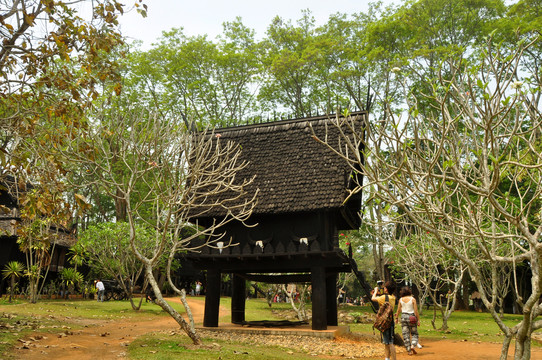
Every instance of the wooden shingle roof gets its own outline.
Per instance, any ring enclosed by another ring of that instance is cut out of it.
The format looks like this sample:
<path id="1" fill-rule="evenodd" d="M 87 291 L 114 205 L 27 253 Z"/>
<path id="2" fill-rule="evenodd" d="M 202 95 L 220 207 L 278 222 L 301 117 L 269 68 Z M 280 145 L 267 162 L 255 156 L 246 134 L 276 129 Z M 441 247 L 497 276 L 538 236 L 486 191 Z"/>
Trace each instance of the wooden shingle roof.
<path id="1" fill-rule="evenodd" d="M 347 194 L 346 189 L 350 184 L 352 171 L 348 164 L 331 150 L 321 143 L 315 140 L 311 130 L 311 125 L 318 137 L 323 138 L 327 135 L 328 140 L 333 144 L 338 144 L 339 135 L 336 127 L 330 125 L 330 118 L 326 116 L 316 117 L 229 128 L 217 129 L 214 134 L 220 134 L 219 141 L 233 141 L 242 148 L 241 159 L 248 161 L 248 166 L 237 173 L 237 179 L 250 178 L 256 174 L 254 182 L 245 190 L 250 194 L 259 189 L 258 199 L 253 214 L 278 214 L 337 209 L 342 207 Z M 367 116 L 366 111 L 352 114 L 358 121 L 360 129 Z M 222 209 L 214 209 L 205 215 L 210 217 L 223 215 Z"/>

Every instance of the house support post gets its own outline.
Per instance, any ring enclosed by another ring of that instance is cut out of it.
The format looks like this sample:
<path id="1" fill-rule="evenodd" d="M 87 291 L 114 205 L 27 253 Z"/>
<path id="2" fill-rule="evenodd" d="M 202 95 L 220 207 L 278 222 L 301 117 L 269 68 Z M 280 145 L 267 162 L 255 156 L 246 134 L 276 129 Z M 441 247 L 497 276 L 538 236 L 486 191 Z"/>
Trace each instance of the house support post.
<path id="1" fill-rule="evenodd" d="M 218 327 L 219 314 L 220 298 L 221 278 L 221 274 L 219 270 L 215 269 L 208 269 L 207 272 L 206 293 L 205 304 L 203 327 Z"/>
<path id="2" fill-rule="evenodd" d="M 326 297 L 326 279 L 325 268 L 321 266 L 311 268 L 312 301 L 312 330 L 326 330 L 327 328 Z"/>
<path id="3" fill-rule="evenodd" d="M 328 273 L 326 277 L 326 290 L 327 298 L 326 296 L 327 303 L 326 301 L 327 307 L 327 326 L 338 326 L 338 318 L 337 311 L 338 313 L 337 304 L 337 281 L 338 273 Z"/>
<path id="4" fill-rule="evenodd" d="M 236 274 L 233 274 L 232 281 L 232 286 L 231 313 L 231 319 L 232 323 L 243 323 L 245 320 L 245 313 L 246 291 L 246 284 L 245 279 L 241 277 Z"/>

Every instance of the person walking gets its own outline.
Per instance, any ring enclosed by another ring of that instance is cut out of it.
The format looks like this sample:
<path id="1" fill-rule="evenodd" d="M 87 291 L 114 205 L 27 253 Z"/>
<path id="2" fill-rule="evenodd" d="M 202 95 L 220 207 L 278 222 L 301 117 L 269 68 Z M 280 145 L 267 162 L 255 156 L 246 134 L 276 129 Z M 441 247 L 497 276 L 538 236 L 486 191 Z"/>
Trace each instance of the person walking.
<path id="1" fill-rule="evenodd" d="M 104 299 L 105 287 L 103 283 L 100 279 L 97 279 L 96 283 L 97 295 L 97 301 L 99 301 L 103 302 Z"/>
<path id="2" fill-rule="evenodd" d="M 377 286 L 373 291 L 371 300 L 378 303 L 380 307 L 386 302 L 390 303 L 392 310 L 392 314 L 396 301 L 396 297 L 393 295 L 395 291 L 395 284 L 389 281 L 384 284 L 383 292 L 384 294 L 379 296 L 379 287 Z M 394 344 L 394 325 L 393 320 L 390 327 L 382 332 L 382 343 L 384 344 L 385 358 L 387 360 L 396 360 L 396 350 Z"/>
<path id="3" fill-rule="evenodd" d="M 402 334 L 407 352 L 410 355 L 417 354 L 415 348 L 418 344 L 418 332 L 417 328 L 420 324 L 418 309 L 416 300 L 412 295 L 410 287 L 406 286 L 401 289 L 399 302 L 395 322 L 401 321 Z"/>

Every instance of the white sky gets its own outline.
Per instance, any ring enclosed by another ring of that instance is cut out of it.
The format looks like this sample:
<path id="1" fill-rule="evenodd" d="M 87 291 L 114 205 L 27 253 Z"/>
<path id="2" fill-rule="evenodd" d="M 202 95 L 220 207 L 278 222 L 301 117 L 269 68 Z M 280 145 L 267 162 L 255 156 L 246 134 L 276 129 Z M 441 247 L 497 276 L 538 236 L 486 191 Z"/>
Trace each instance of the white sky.
<path id="1" fill-rule="evenodd" d="M 143 50 L 147 50 L 164 32 L 176 28 L 183 27 L 185 34 L 190 36 L 207 34 L 209 39 L 214 39 L 222 30 L 222 23 L 229 21 L 233 21 L 237 16 L 241 17 L 244 25 L 256 31 L 256 38 L 262 38 L 273 18 L 278 15 L 286 20 L 292 20 L 293 23 L 301 17 L 301 10 L 310 9 L 318 25 L 326 23 L 330 15 L 338 12 L 342 13 L 351 14 L 367 10 L 370 1 L 362 0 L 231 0 L 194 0 L 190 1 L 180 0 L 144 0 L 148 7 L 148 18 L 142 18 L 135 10 L 125 13 L 120 19 L 122 33 L 130 39 L 143 40 Z M 383 0 L 384 4 L 400 3 L 400 0 Z M 128 4 L 133 3 L 129 0 Z"/>

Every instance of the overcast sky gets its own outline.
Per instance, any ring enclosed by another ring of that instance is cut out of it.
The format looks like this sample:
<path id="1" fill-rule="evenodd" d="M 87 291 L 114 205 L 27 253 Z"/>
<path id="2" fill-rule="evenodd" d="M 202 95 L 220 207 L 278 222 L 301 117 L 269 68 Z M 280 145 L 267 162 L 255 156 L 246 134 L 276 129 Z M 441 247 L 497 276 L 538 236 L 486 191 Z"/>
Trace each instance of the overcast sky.
<path id="1" fill-rule="evenodd" d="M 190 36 L 207 34 L 209 39 L 214 39 L 222 30 L 222 24 L 227 21 L 231 21 L 240 16 L 245 26 L 255 30 L 257 38 L 262 38 L 273 18 L 278 15 L 286 20 L 290 19 L 294 22 L 301 17 L 301 10 L 310 9 L 318 24 L 324 24 L 328 19 L 330 15 L 338 12 L 351 14 L 367 10 L 369 1 L 359 0 L 231 0 L 194 0 L 190 1 L 180 0 L 143 0 L 148 6 L 148 18 L 143 18 L 134 11 L 130 11 L 122 16 L 120 20 L 122 33 L 130 39 L 143 40 L 143 50 L 147 49 L 161 36 L 162 32 L 175 28 L 183 27 L 185 34 Z M 399 1 L 389 0 L 383 0 L 385 4 L 397 3 Z"/>

